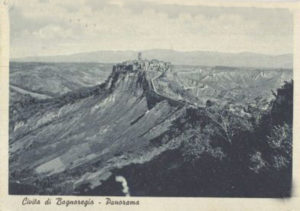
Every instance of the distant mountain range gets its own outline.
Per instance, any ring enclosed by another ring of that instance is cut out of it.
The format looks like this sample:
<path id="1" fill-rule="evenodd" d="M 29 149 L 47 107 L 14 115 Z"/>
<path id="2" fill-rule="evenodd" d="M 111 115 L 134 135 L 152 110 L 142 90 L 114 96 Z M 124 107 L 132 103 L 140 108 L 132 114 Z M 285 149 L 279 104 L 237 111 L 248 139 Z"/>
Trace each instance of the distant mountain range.
<path id="1" fill-rule="evenodd" d="M 170 62 L 176 65 L 192 65 L 215 66 L 249 67 L 280 68 L 293 68 L 293 54 L 273 55 L 269 55 L 246 52 L 240 53 L 226 53 L 202 51 L 185 51 L 187 52 L 171 50 L 155 49 L 153 50 L 148 50 L 142 51 L 143 58 L 152 59 L 157 59 Z M 66 55 L 35 57 L 13 58 L 12 61 L 27 62 L 88 62 L 111 63 L 115 63 L 127 60 L 131 60 L 137 58 L 138 51 L 97 51 L 93 52 L 81 53 Z"/>

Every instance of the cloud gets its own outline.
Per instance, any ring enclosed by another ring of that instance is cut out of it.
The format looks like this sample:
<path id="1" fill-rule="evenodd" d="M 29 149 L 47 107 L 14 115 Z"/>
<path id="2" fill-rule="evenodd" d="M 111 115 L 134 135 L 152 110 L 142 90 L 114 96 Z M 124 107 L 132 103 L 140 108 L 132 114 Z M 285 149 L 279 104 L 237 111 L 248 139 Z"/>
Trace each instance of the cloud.
<path id="1" fill-rule="evenodd" d="M 28 1 L 16 1 L 10 11 L 11 25 L 11 57 L 17 57 L 43 55 L 72 54 L 71 53 L 101 50 L 133 50 L 159 48 L 163 48 L 179 50 L 200 50 L 233 52 L 248 51 L 271 54 L 292 53 L 292 16 L 287 10 L 279 9 L 233 8 L 211 7 L 165 4 L 157 2 L 142 1 L 96 0 L 80 0 L 76 1 L 70 0 L 32 0 Z"/>

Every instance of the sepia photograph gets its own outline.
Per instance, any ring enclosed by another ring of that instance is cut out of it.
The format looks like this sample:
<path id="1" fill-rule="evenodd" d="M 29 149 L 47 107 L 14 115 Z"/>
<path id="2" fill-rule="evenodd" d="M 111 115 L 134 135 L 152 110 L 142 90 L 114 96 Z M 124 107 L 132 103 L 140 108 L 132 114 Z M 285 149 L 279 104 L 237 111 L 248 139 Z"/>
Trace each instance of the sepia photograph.
<path id="1" fill-rule="evenodd" d="M 287 198 L 291 198 L 293 189 L 293 145 L 294 65 L 294 15 L 290 8 L 262 7 L 182 4 L 156 0 L 146 1 L 131 0 L 127 1 L 115 0 L 31 0 L 27 1 L 12 1 L 8 3 L 9 29 L 9 91 L 8 160 L 8 194 L 27 196 L 98 196 L 165 197 Z"/>

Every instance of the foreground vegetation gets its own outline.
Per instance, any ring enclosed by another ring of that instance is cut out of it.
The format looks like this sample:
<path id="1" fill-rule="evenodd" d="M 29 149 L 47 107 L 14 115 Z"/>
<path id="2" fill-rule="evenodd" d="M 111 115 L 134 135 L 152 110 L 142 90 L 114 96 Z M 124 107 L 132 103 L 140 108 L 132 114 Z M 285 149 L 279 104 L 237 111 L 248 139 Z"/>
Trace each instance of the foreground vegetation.
<path id="1" fill-rule="evenodd" d="M 274 99 L 267 110 L 259 112 L 252 108 L 251 116 L 242 118 L 233 114 L 227 109 L 218 110 L 214 107 L 205 108 L 211 113 L 188 108 L 186 116 L 176 121 L 178 128 L 190 134 L 189 138 L 182 141 L 181 147 L 164 152 L 155 159 L 147 163 L 141 164 L 133 164 L 121 169 L 115 170 L 113 175 L 122 175 L 126 178 L 131 191 L 131 195 L 174 196 L 193 196 L 244 197 L 287 197 L 291 196 L 292 176 L 292 137 L 293 115 L 293 82 L 287 82 L 275 93 Z M 117 188 L 113 176 L 97 189 L 87 191 L 82 189 L 79 194 L 94 195 L 122 195 L 121 187 Z"/>

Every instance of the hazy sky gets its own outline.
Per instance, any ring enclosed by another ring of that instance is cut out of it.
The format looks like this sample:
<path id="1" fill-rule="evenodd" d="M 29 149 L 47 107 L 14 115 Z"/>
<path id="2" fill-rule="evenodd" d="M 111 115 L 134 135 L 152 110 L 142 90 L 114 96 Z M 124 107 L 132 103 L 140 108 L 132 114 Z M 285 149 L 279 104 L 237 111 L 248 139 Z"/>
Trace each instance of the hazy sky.
<path id="1" fill-rule="evenodd" d="M 65 54 L 102 50 L 132 50 L 157 49 L 171 49 L 183 51 L 199 50 L 204 51 L 241 52 L 245 51 L 268 54 L 279 54 L 292 53 L 292 33 L 293 29 L 292 14 L 286 9 L 233 8 L 196 6 L 167 3 L 162 4 L 160 0 L 128 0 L 124 1 L 116 0 L 37 0 L 23 1 L 19 0 L 12 3 L 10 10 L 11 40 L 11 57 L 39 56 Z"/>

